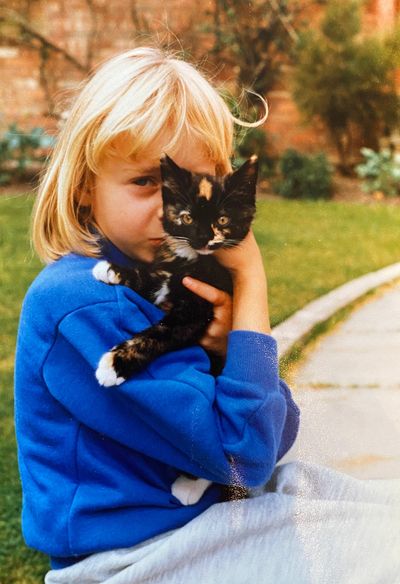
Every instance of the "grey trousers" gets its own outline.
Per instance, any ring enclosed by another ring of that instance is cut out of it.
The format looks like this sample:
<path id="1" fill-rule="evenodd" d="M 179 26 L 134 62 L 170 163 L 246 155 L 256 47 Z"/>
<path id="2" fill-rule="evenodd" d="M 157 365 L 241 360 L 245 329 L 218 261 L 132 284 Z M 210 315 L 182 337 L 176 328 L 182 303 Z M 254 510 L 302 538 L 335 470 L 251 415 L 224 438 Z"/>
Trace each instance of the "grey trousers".
<path id="1" fill-rule="evenodd" d="M 400 479 L 386 480 L 360 480 L 322 466 L 297 461 L 278 466 L 266 487 L 249 499 L 216 504 L 183 527 L 129 548 L 97 553 L 68 568 L 47 572 L 45 584 L 312 584 L 400 584 Z"/>

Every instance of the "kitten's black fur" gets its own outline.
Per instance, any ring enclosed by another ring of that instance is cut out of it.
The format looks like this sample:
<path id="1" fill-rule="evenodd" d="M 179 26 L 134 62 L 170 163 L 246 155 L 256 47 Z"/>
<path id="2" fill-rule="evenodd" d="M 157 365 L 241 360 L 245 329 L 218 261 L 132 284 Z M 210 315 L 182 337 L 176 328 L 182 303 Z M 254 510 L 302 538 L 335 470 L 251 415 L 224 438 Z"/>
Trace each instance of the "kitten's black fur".
<path id="1" fill-rule="evenodd" d="M 219 248 L 237 246 L 248 233 L 256 210 L 256 188 L 258 168 L 257 156 L 253 156 L 234 172 L 222 177 L 193 173 L 177 165 L 165 154 L 161 160 L 162 195 L 163 201 L 163 228 L 167 235 L 151 264 L 137 261 L 134 267 L 127 269 L 103 261 L 96 265 L 93 271 L 96 278 L 110 284 L 124 284 L 167 312 L 160 322 L 113 348 L 103 356 L 95 375 L 102 385 L 118 385 L 133 374 L 141 370 L 156 358 L 167 352 L 197 343 L 204 334 L 213 316 L 213 306 L 186 288 L 182 283 L 183 276 L 191 276 L 232 294 L 232 282 L 230 274 L 213 256 L 212 252 Z M 224 359 L 214 354 L 210 354 L 211 370 L 214 375 L 220 373 Z"/>

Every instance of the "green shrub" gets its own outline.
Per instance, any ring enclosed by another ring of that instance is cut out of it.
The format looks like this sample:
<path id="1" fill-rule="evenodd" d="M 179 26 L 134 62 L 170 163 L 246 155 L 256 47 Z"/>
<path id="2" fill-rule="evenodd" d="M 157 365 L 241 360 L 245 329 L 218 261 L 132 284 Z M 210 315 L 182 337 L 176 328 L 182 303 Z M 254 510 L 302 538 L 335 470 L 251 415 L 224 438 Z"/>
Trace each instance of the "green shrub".
<path id="1" fill-rule="evenodd" d="M 237 167 L 244 163 L 251 155 L 255 154 L 258 156 L 259 166 L 259 172 L 260 178 L 266 178 L 274 175 L 275 160 L 267 155 L 268 143 L 267 133 L 259 128 L 254 128 L 246 131 L 244 135 L 236 137 L 236 145 L 235 149 L 236 155 L 234 161 L 234 167 Z"/>
<path id="2" fill-rule="evenodd" d="M 267 154 L 268 148 L 268 140 L 267 133 L 259 127 L 249 128 L 234 124 L 234 144 L 233 148 L 234 152 L 232 163 L 233 168 L 237 168 L 245 162 L 248 158 L 254 154 L 258 155 L 259 169 L 259 175 L 261 179 L 272 176 L 275 172 L 275 159 L 271 157 Z M 236 97 L 228 89 L 222 89 L 220 93 L 234 117 L 241 119 L 247 118 L 250 121 L 257 121 L 264 112 L 259 112 L 254 108 L 243 108 Z"/>
<path id="3" fill-rule="evenodd" d="M 54 142 L 54 138 L 48 135 L 39 126 L 25 132 L 14 123 L 7 130 L 0 140 L 0 184 L 7 184 L 14 180 L 20 180 L 26 177 L 29 168 L 33 166 L 38 170 L 46 157 L 47 150 L 52 147 Z"/>
<path id="4" fill-rule="evenodd" d="M 281 179 L 274 183 L 274 187 L 277 192 L 284 197 L 294 199 L 326 199 L 331 197 L 332 193 L 332 181 L 333 169 L 325 154 L 321 153 L 314 155 L 305 155 L 300 153 L 293 149 L 288 149 L 282 156 L 279 163 L 279 167 Z"/>
<path id="5" fill-rule="evenodd" d="M 355 130 L 363 144 L 376 150 L 386 127 L 395 129 L 400 123 L 400 97 L 396 89 L 395 74 L 400 62 L 398 50 L 400 35 L 396 30 L 388 36 L 381 31 L 374 35 L 362 33 L 362 6 L 365 2 L 358 0 L 328 0 L 319 30 L 315 27 L 306 27 L 299 35 L 299 39 L 294 49 L 293 96 L 300 110 L 311 125 L 318 119 L 325 126 L 337 151 L 339 162 L 338 169 L 351 177 L 354 158 L 359 153 L 353 151 Z"/>
<path id="6" fill-rule="evenodd" d="M 395 196 L 400 194 L 400 160 L 396 159 L 389 149 L 384 149 L 380 152 L 376 152 L 368 148 L 362 148 L 360 152 L 364 157 L 364 162 L 356 166 L 355 169 L 360 178 L 365 179 L 362 186 L 363 190 L 370 193 L 378 191 L 390 196 Z"/>
<path id="7" fill-rule="evenodd" d="M 9 151 L 7 142 L 4 140 L 0 140 L 0 186 L 8 183 L 11 179 L 11 174 L 4 169 L 5 162 L 9 159 Z"/>

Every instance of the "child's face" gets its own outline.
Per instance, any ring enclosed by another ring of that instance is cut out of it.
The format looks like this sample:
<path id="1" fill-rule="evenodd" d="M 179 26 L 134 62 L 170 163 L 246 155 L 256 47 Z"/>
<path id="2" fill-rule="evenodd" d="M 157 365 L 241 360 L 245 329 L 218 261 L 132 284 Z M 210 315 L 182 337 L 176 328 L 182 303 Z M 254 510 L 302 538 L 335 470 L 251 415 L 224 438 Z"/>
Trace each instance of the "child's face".
<path id="1" fill-rule="evenodd" d="M 120 139 L 116 144 L 118 155 L 104 158 L 95 181 L 92 203 L 95 220 L 106 237 L 128 256 L 149 262 L 153 260 L 157 248 L 164 233 L 161 221 L 162 213 L 162 204 L 159 159 L 163 151 L 162 147 L 166 140 L 159 140 L 149 152 L 143 152 L 139 160 L 133 162 L 124 157 L 124 142 Z M 170 155 L 178 165 L 194 172 L 215 174 L 215 165 L 203 154 L 201 146 L 194 140 L 181 141 L 179 152 Z"/>

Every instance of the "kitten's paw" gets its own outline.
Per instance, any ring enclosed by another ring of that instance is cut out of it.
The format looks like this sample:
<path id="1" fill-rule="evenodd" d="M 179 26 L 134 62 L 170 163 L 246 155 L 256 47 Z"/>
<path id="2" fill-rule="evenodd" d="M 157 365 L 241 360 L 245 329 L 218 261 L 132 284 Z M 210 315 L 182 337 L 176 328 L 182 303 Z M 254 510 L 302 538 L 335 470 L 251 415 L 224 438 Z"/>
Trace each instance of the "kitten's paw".
<path id="1" fill-rule="evenodd" d="M 111 351 L 104 354 L 100 360 L 95 374 L 99 384 L 108 387 L 119 385 L 125 381 L 125 378 L 118 376 L 114 367 L 114 353 L 115 352 Z"/>
<path id="2" fill-rule="evenodd" d="M 174 497 L 178 499 L 183 505 L 192 505 L 198 502 L 201 498 L 206 490 L 212 483 L 208 480 L 200 478 L 196 479 L 190 479 L 184 476 L 179 476 L 174 482 L 171 487 L 171 491 Z"/>
<path id="3" fill-rule="evenodd" d="M 107 260 L 102 260 L 97 263 L 93 268 L 92 273 L 96 280 L 101 281 L 108 284 L 120 284 L 120 278 L 111 267 L 111 265 Z"/>

